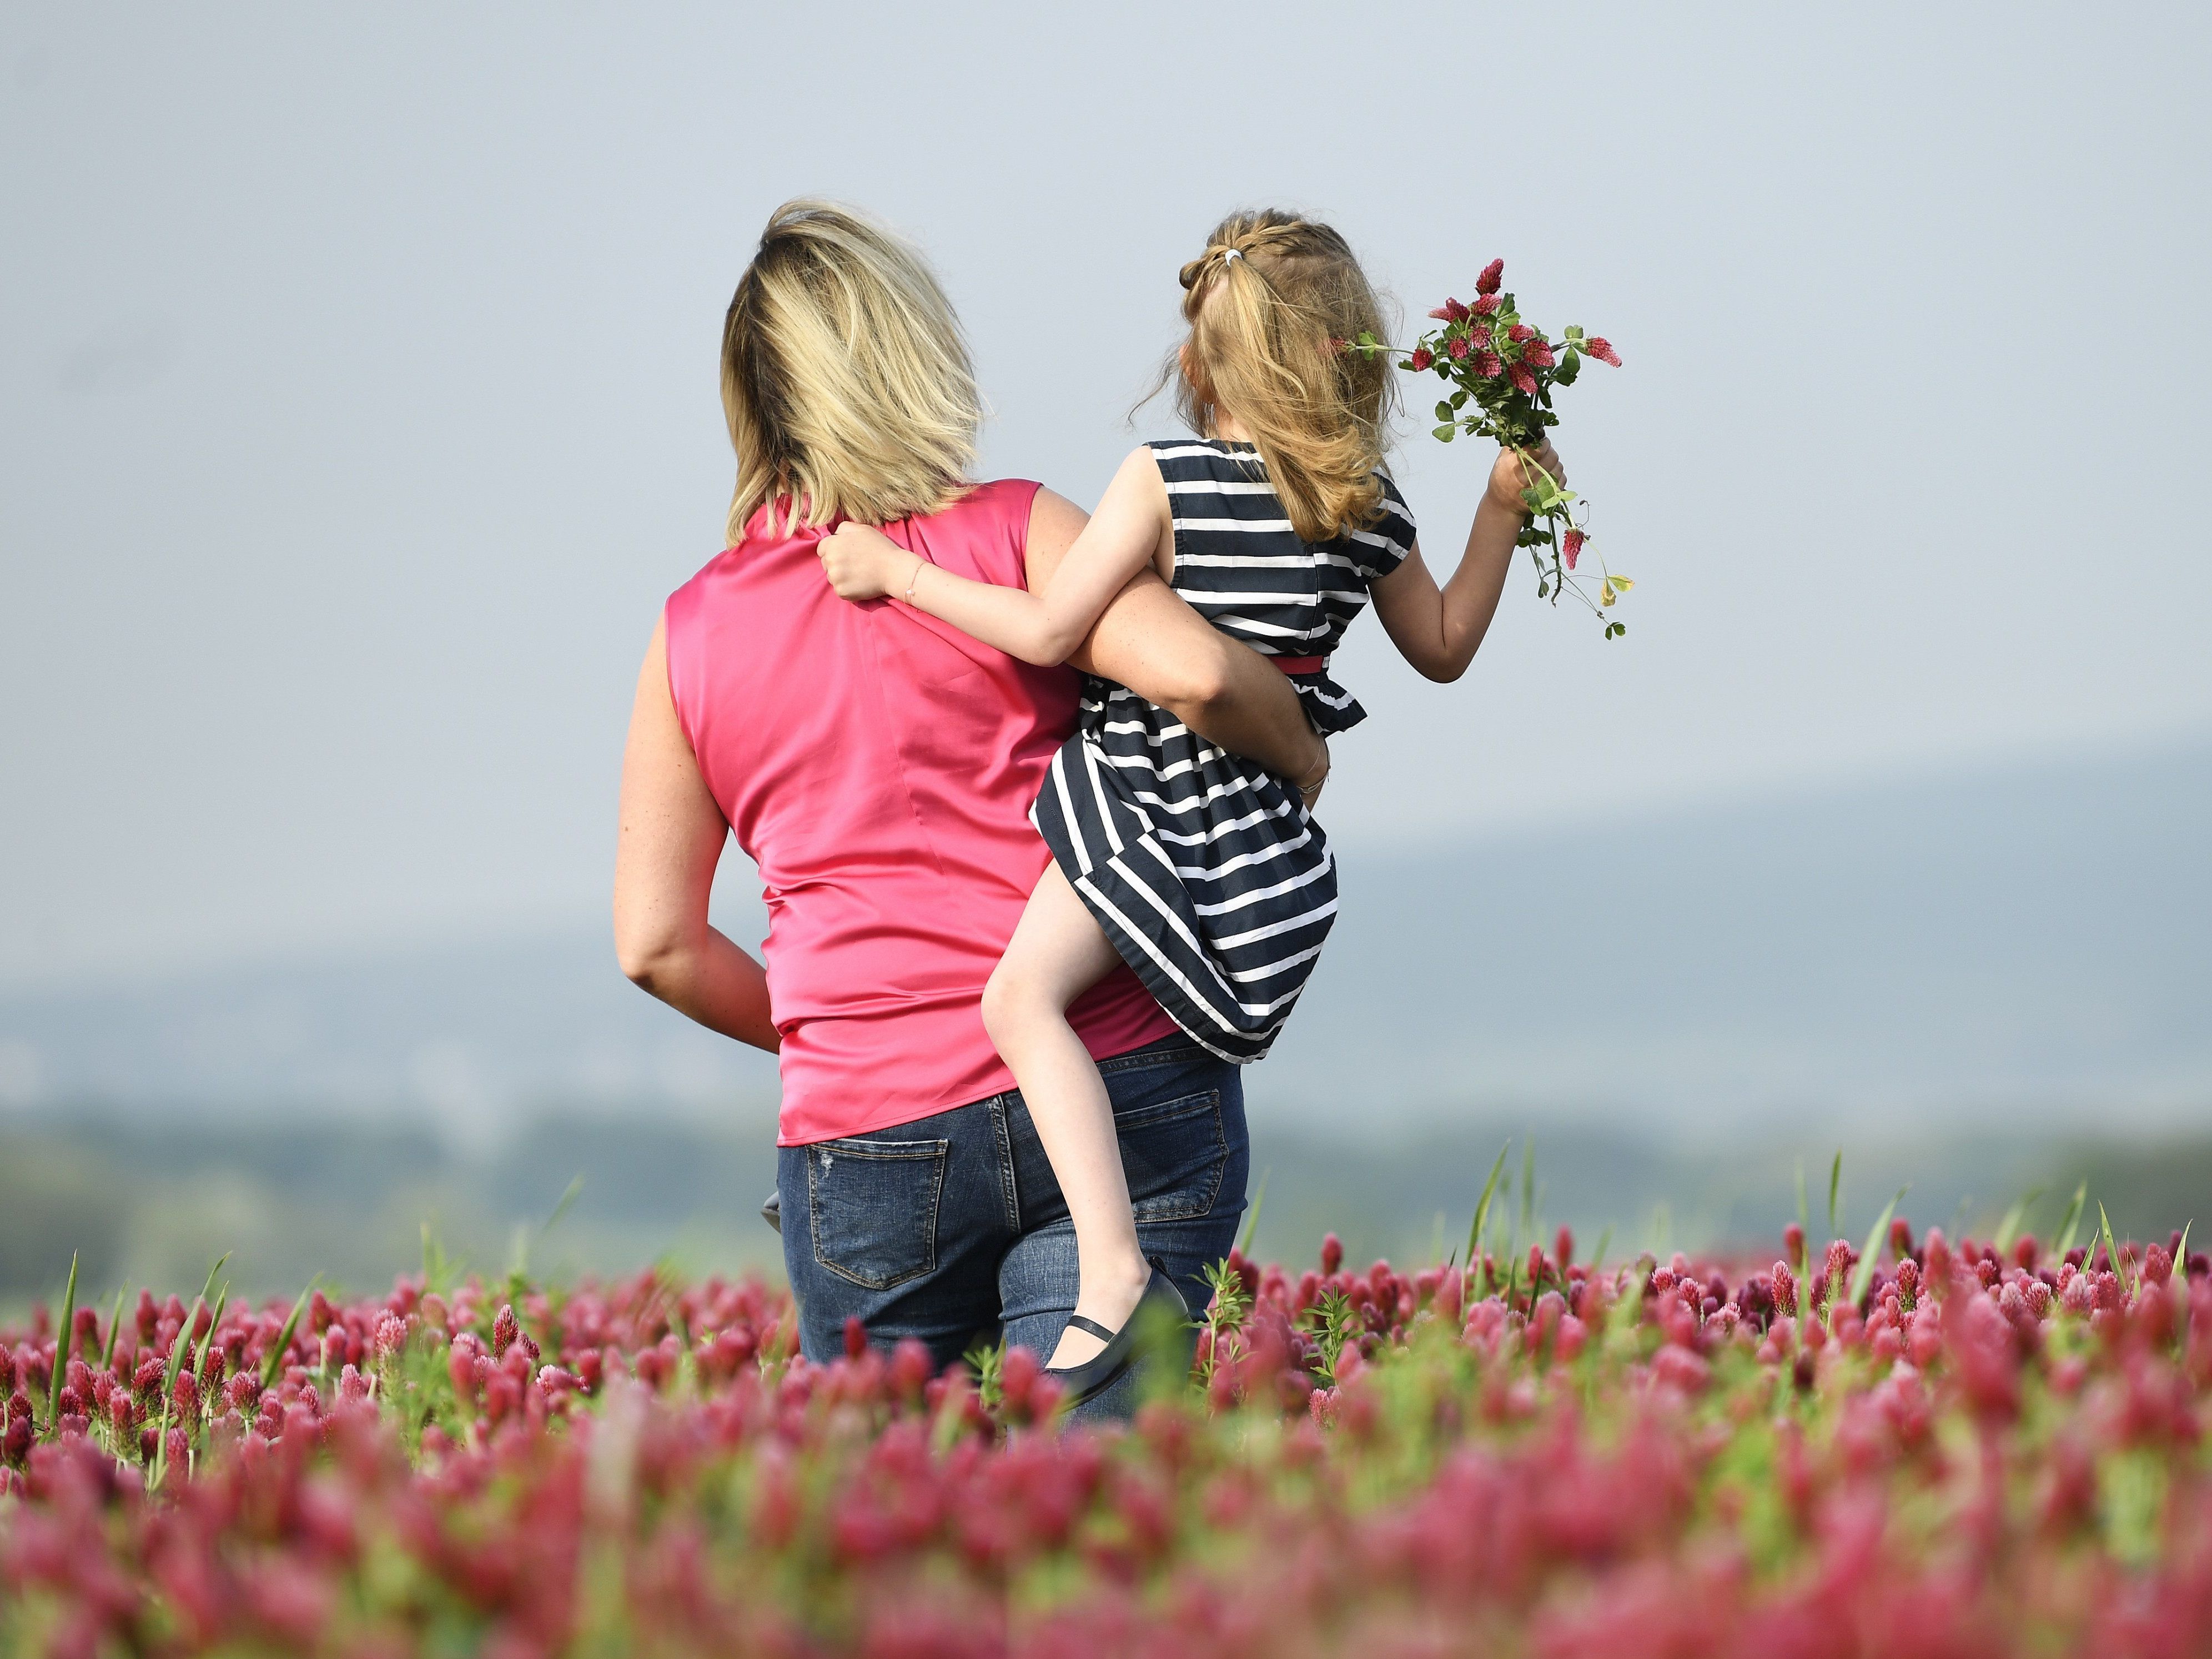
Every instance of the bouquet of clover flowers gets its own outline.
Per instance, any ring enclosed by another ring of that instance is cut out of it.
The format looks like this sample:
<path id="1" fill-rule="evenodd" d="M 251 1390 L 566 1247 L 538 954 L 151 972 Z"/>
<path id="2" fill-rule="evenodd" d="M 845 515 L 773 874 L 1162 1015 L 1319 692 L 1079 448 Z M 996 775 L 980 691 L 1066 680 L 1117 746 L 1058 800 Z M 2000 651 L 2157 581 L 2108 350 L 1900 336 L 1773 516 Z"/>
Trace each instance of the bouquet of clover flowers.
<path id="1" fill-rule="evenodd" d="M 1603 622 L 1607 640 L 1624 635 L 1626 625 L 1605 615 L 1633 583 L 1606 568 L 1577 512 L 1577 496 L 1527 454 L 1559 420 L 1552 407 L 1553 389 L 1573 384 L 1586 356 L 1618 368 L 1621 360 L 1607 340 L 1571 325 L 1556 343 L 1522 318 L 1512 294 L 1500 292 L 1504 262 L 1498 258 L 1480 273 L 1472 305 L 1451 298 L 1428 314 L 1443 325 L 1423 335 L 1398 366 L 1415 373 L 1432 371 L 1452 386 L 1449 396 L 1436 404 L 1434 437 L 1449 443 L 1462 430 L 1519 452 L 1528 483 L 1522 496 L 1532 514 L 1517 544 L 1533 550 L 1540 574 L 1539 594 L 1556 605 L 1562 593 L 1572 592 Z M 1577 567 L 1586 552 L 1597 561 L 1597 598 L 1593 600 Z M 1353 347 L 1369 358 L 1384 351 L 1404 351 L 1363 333 Z"/>

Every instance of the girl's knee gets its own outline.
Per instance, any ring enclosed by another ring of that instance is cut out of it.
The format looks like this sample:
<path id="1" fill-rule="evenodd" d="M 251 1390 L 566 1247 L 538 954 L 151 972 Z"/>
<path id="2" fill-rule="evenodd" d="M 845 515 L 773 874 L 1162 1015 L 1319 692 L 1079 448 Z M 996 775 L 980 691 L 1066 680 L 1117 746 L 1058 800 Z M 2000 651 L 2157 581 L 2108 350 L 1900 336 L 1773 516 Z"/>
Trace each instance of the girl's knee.
<path id="1" fill-rule="evenodd" d="M 987 1033 L 1003 1053 L 1006 1044 L 1034 1025 L 1043 1006 L 1043 1001 L 1001 964 L 989 977 L 982 993 L 981 1012 Z"/>

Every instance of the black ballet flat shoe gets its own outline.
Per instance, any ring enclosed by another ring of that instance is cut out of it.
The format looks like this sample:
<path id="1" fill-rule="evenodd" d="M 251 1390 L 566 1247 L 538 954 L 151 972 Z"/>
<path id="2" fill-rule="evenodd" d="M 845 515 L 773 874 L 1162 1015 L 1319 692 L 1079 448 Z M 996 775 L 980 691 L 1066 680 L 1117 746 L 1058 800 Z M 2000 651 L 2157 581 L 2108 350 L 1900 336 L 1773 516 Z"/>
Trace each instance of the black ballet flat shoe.
<path id="1" fill-rule="evenodd" d="M 1047 1367 L 1043 1374 L 1061 1384 L 1066 1406 L 1077 1406 L 1103 1392 L 1160 1346 L 1161 1332 L 1183 1330 L 1192 1317 L 1186 1300 L 1157 1259 L 1152 1259 L 1152 1274 L 1139 1301 L 1117 1332 L 1081 1315 L 1071 1315 L 1068 1324 L 1101 1340 L 1106 1346 L 1090 1359 L 1072 1367 Z"/>

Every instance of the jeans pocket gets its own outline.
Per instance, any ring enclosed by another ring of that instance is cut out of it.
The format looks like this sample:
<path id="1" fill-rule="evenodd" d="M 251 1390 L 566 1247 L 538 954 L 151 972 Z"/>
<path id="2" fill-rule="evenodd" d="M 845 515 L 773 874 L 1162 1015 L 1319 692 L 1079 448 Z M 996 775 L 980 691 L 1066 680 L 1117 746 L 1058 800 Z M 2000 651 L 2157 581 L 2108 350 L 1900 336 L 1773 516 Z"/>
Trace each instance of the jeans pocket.
<path id="1" fill-rule="evenodd" d="M 1139 1222 L 1188 1219 L 1209 1214 L 1218 1194 L 1229 1155 L 1218 1090 L 1209 1091 L 1116 1111 L 1115 1123 L 1136 1219 Z"/>
<path id="2" fill-rule="evenodd" d="M 938 1212 L 949 1146 L 949 1140 L 889 1141 L 849 1139 L 821 1142 L 807 1147 L 808 1197 L 814 1256 L 823 1268 L 867 1290 L 885 1290 L 930 1273 L 934 1268 Z"/>

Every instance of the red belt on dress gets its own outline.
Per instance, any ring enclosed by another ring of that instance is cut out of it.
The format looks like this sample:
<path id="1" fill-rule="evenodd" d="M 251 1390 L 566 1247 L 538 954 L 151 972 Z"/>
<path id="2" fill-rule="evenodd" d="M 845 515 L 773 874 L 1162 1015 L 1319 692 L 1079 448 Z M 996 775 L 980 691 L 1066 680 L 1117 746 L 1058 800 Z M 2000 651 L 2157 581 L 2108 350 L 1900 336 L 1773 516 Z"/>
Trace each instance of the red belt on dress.
<path id="1" fill-rule="evenodd" d="M 1277 655 L 1270 659 L 1277 667 L 1286 675 L 1298 673 L 1319 673 L 1326 671 L 1328 658 L 1319 656 L 1291 657 Z"/>

